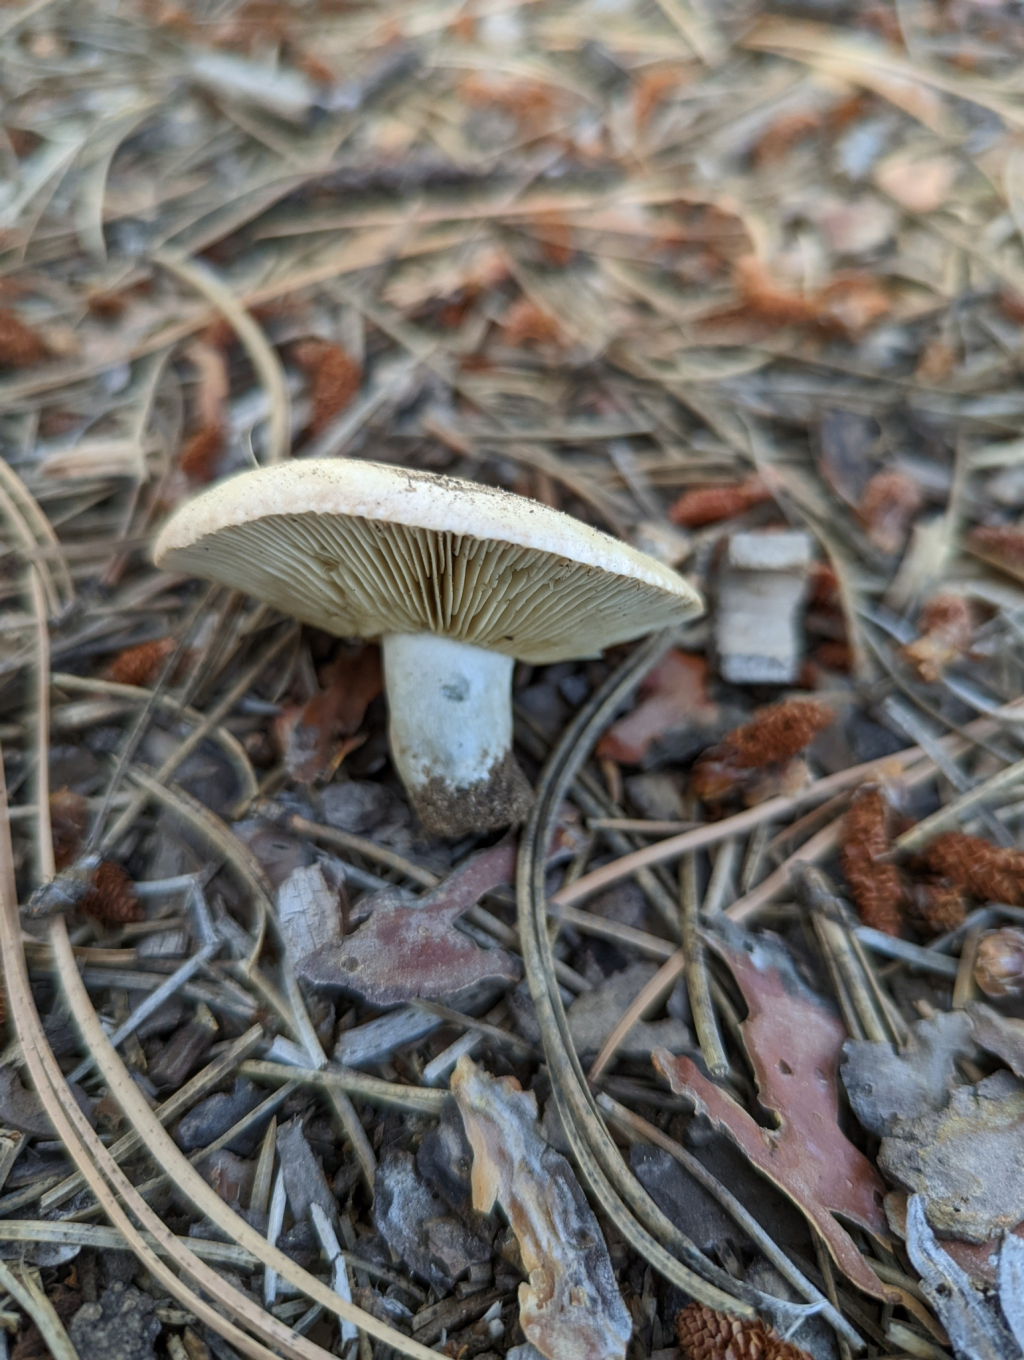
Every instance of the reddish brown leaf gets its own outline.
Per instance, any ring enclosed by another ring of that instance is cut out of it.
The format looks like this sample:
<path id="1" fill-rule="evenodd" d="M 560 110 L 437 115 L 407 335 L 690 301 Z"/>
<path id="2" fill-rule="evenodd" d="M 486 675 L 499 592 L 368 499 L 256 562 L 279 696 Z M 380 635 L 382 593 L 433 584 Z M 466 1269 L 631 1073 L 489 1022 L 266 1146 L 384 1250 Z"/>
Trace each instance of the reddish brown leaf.
<path id="1" fill-rule="evenodd" d="M 875 1298 L 893 1299 L 834 1215 L 839 1214 L 883 1240 L 888 1234 L 882 1203 L 885 1188 L 871 1162 L 847 1140 L 838 1125 L 837 1069 L 846 1035 L 845 1026 L 815 998 L 781 973 L 765 946 L 756 942 L 750 952 L 717 944 L 715 949 L 728 964 L 749 1009 L 742 1026 L 743 1038 L 755 1077 L 761 1105 L 776 1115 L 778 1127 L 764 1128 L 726 1092 L 711 1082 L 687 1056 L 675 1057 L 664 1049 L 655 1050 L 652 1060 L 676 1093 L 690 1097 L 715 1126 L 728 1132 L 756 1167 L 794 1201 L 823 1238 L 837 1264 L 856 1285 Z"/>
<path id="2" fill-rule="evenodd" d="M 521 297 L 507 309 L 502 324 L 502 332 L 505 343 L 514 347 L 519 347 L 528 344 L 558 344 L 564 341 L 563 331 L 557 320 L 528 297 Z"/>
<path id="3" fill-rule="evenodd" d="M 644 129 L 655 111 L 663 101 L 686 83 L 686 69 L 678 67 L 657 67 L 641 71 L 634 82 L 632 95 L 634 120 L 637 129 Z"/>
<path id="4" fill-rule="evenodd" d="M 40 362 L 46 357 L 47 351 L 42 341 L 33 330 L 22 321 L 15 311 L 0 306 L 0 367 L 20 368 L 29 367 Z"/>
<path id="5" fill-rule="evenodd" d="M 507 838 L 491 848 L 466 860 L 432 891 L 413 903 L 403 891 L 388 887 L 371 898 L 372 914 L 354 933 L 339 942 L 328 944 L 299 960 L 297 971 L 310 985 L 344 990 L 375 1006 L 393 1006 L 415 998 L 432 999 L 450 998 L 485 981 L 512 982 L 521 976 L 517 959 L 501 950 L 480 948 L 469 936 L 454 929 L 454 921 L 487 892 L 511 882 L 515 872 L 516 842 Z"/>
<path id="6" fill-rule="evenodd" d="M 293 352 L 296 363 L 305 370 L 309 381 L 312 409 L 309 425 L 309 433 L 316 436 L 342 411 L 348 406 L 361 387 L 362 366 L 343 346 L 320 339 L 308 339 L 296 345 Z"/>
<path id="7" fill-rule="evenodd" d="M 645 679 L 639 690 L 639 703 L 633 711 L 613 724 L 603 736 L 597 748 L 598 757 L 634 764 L 640 763 L 653 742 L 670 730 L 686 724 L 710 725 L 717 717 L 718 708 L 709 698 L 706 691 L 707 663 L 703 657 L 673 649 Z"/>
<path id="8" fill-rule="evenodd" d="M 797 143 L 815 134 L 820 128 L 823 115 L 818 111 L 808 109 L 786 113 L 775 119 L 760 138 L 754 149 L 754 165 L 759 169 L 775 164 Z"/>
<path id="9" fill-rule="evenodd" d="M 287 709 L 275 722 L 275 733 L 282 749 L 287 769 L 293 778 L 306 783 L 323 777 L 338 766 L 344 754 L 354 748 L 351 740 L 362 724 L 367 707 L 382 690 L 382 678 L 379 648 L 367 645 L 355 656 L 344 653 L 323 669 L 320 678 L 324 687 L 303 705 Z"/>
<path id="10" fill-rule="evenodd" d="M 730 519 L 771 498 L 770 492 L 758 476 L 752 476 L 742 483 L 722 484 L 691 489 L 683 493 L 669 509 L 669 518 L 676 524 L 689 528 L 697 528 Z"/>
<path id="11" fill-rule="evenodd" d="M 78 854 L 88 823 L 88 811 L 86 797 L 65 787 L 54 791 L 50 797 L 49 804 L 55 867 L 59 872 L 71 864 Z"/>
<path id="12" fill-rule="evenodd" d="M 149 641 L 126 649 L 118 654 L 109 666 L 109 678 L 117 683 L 135 686 L 146 686 L 156 677 L 165 659 L 175 649 L 175 641 L 170 636 Z"/>

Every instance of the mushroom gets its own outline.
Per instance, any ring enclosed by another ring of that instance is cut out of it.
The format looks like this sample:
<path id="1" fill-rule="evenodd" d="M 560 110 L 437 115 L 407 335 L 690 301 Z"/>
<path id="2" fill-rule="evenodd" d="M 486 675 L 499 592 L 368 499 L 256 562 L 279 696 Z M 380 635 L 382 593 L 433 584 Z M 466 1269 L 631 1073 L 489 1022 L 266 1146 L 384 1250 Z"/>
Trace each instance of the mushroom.
<path id="1" fill-rule="evenodd" d="M 515 659 L 541 665 L 581 657 L 691 618 L 702 609 L 700 597 L 682 577 L 656 560 L 552 508 L 485 485 L 402 468 L 351 460 L 305 460 L 245 472 L 201 493 L 175 513 L 158 536 L 153 555 L 159 566 L 199 575 L 245 591 L 332 635 L 381 640 L 393 762 L 427 831 L 451 836 L 501 827 L 523 819 L 530 805 L 530 789 L 512 753 L 511 681 Z"/>

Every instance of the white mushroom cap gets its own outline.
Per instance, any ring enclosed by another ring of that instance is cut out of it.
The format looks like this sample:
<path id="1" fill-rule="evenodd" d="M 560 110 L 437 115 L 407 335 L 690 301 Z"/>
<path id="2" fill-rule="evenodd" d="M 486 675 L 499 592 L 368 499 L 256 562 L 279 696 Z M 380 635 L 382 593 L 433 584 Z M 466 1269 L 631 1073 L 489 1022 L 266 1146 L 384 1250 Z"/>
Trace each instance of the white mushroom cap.
<path id="1" fill-rule="evenodd" d="M 363 461 L 298 460 L 238 475 L 196 497 L 176 512 L 158 537 L 153 554 L 158 565 L 196 574 L 241 589 L 330 634 L 372 639 L 391 634 L 433 633 L 538 664 L 594 655 L 605 648 L 687 620 L 702 610 L 700 596 L 683 578 L 648 555 L 543 504 L 477 483 Z"/>

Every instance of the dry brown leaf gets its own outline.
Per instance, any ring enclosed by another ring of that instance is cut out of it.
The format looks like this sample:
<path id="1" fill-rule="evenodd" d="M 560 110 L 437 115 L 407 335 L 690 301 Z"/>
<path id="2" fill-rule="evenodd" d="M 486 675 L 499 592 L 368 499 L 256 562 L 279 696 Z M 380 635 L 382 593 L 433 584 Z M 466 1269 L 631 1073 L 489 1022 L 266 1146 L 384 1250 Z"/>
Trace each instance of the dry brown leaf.
<path id="1" fill-rule="evenodd" d="M 20 319 L 16 312 L 6 307 L 0 307 L 0 368 L 23 368 L 30 367 L 42 361 L 47 355 L 46 347 L 38 335 Z"/>
<path id="2" fill-rule="evenodd" d="M 225 447 L 225 431 L 220 421 L 197 429 L 186 441 L 179 455 L 178 464 L 180 471 L 193 482 L 203 485 L 212 480 L 216 474 L 218 462 Z"/>
<path id="3" fill-rule="evenodd" d="M 502 324 L 502 333 L 505 343 L 517 348 L 527 344 L 565 344 L 566 338 L 559 322 L 530 298 L 525 296 L 516 300 L 505 313 Z"/>
<path id="4" fill-rule="evenodd" d="M 449 1081 L 473 1151 L 472 1184 L 473 1206 L 478 1212 L 490 1212 L 497 1200 L 508 1218 L 517 1239 L 528 1280 L 519 1287 L 520 1323 L 525 1336 L 548 1360 L 623 1360 L 632 1331 L 632 1320 L 620 1296 L 606 1246 L 598 1224 L 566 1159 L 546 1143 L 538 1131 L 536 1098 L 511 1077 L 495 1079 L 463 1055 Z"/>
<path id="5" fill-rule="evenodd" d="M 507 839 L 465 861 L 432 891 L 416 901 L 400 890 L 389 888 L 376 893 L 366 905 L 372 908 L 369 918 L 354 933 L 337 942 L 331 942 L 304 957 L 296 967 L 300 977 L 313 986 L 346 990 L 372 1006 L 393 1006 L 417 998 L 438 1000 L 455 998 L 482 983 L 508 983 L 518 981 L 521 966 L 514 957 L 498 949 L 484 949 L 453 926 L 456 919 L 477 902 L 484 893 L 511 882 L 515 871 L 515 841 Z"/>
<path id="6" fill-rule="evenodd" d="M 922 214 L 929 213 L 942 206 L 950 198 L 960 167 L 953 157 L 946 155 L 918 158 L 901 154 L 887 160 L 878 169 L 874 178 L 881 189 L 907 211 Z"/>
<path id="7" fill-rule="evenodd" d="M 344 756 L 359 744 L 354 737 L 363 721 L 368 706 L 382 691 L 382 677 L 379 648 L 367 646 L 354 656 L 344 652 L 322 670 L 320 677 L 323 688 L 303 705 L 289 707 L 275 720 L 275 735 L 283 753 L 286 766 L 291 777 L 306 783 L 322 778 L 337 768 Z"/>
<path id="8" fill-rule="evenodd" d="M 597 748 L 598 757 L 634 764 L 640 764 L 653 743 L 672 729 L 687 725 L 712 726 L 719 710 L 707 694 L 707 661 L 700 656 L 673 649 L 645 679 L 639 690 L 639 702 L 632 712 L 615 722 L 602 737 Z"/>
<path id="9" fill-rule="evenodd" d="M 891 1300 L 892 1294 L 877 1278 L 835 1215 L 839 1215 L 882 1239 L 888 1234 L 882 1207 L 884 1187 L 871 1162 L 847 1140 L 838 1125 L 837 1070 L 847 1031 L 840 1021 L 792 977 L 785 976 L 762 941 L 752 941 L 749 951 L 717 944 L 715 949 L 728 964 L 747 1004 L 748 1016 L 742 1023 L 743 1038 L 756 1081 L 761 1105 L 777 1117 L 777 1128 L 764 1128 L 726 1092 L 706 1078 L 691 1059 L 659 1049 L 651 1057 L 676 1093 L 690 1097 L 715 1126 L 728 1132 L 754 1165 L 795 1202 L 823 1238 L 835 1260 L 848 1278 L 873 1297 Z"/>

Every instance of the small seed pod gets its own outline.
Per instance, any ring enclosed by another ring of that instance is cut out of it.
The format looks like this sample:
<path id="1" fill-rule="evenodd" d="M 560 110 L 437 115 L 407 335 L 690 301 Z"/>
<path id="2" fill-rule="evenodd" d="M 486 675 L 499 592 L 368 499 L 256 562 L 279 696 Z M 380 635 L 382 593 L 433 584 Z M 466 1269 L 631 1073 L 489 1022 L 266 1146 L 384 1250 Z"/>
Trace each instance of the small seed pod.
<path id="1" fill-rule="evenodd" d="M 985 935 L 979 943 L 974 967 L 974 978 L 981 990 L 988 996 L 994 998 L 1024 995 L 1024 930 L 1011 927 L 1005 927 Z"/>

